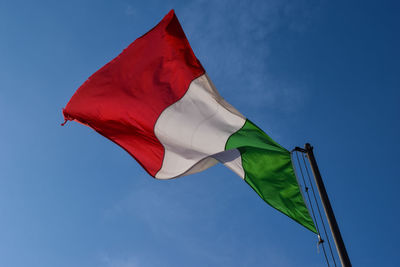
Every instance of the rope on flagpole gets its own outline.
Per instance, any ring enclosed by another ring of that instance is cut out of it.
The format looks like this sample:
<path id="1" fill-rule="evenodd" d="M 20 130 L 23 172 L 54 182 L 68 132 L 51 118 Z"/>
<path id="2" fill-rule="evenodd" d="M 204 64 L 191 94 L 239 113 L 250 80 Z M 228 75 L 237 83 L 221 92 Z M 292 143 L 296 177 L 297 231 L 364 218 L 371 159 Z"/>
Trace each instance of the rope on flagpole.
<path id="1" fill-rule="evenodd" d="M 319 229 L 318 222 L 317 222 L 314 210 L 311 199 L 309 193 L 309 189 L 307 186 L 306 182 L 300 162 L 298 155 L 298 151 L 296 150 L 295 149 L 296 155 L 296 156 L 300 172 L 307 196 L 308 200 L 311 210 L 312 214 L 315 224 L 318 234 L 318 241 L 317 246 L 321 245 L 327 265 L 329 267 L 330 267 L 329 261 L 327 256 L 324 244 L 324 240 L 321 237 Z"/>
<path id="2" fill-rule="evenodd" d="M 317 208 L 317 209 L 323 228 L 329 248 L 331 256 L 333 260 L 335 267 L 337 266 L 330 242 L 329 237 L 327 233 L 325 224 L 322 216 L 318 202 L 316 196 L 315 192 L 314 187 L 311 181 L 311 177 L 305 160 L 305 156 L 302 152 L 302 155 L 303 161 L 308 178 L 309 183 L 311 187 L 311 191 L 312 191 Z"/>

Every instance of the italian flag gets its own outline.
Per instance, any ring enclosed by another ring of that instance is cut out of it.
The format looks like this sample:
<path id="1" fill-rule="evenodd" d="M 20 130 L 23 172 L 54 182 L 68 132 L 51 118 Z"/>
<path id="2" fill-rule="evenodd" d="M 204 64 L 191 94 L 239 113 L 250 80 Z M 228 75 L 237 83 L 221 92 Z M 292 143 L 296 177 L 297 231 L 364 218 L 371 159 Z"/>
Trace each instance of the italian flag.
<path id="1" fill-rule="evenodd" d="M 128 46 L 122 53 L 95 73 L 77 90 L 63 110 L 65 121 L 72 120 L 88 126 L 120 146 L 136 159 L 149 174 L 157 179 L 171 179 L 202 171 L 220 162 L 237 174 L 267 203 L 312 231 L 317 232 L 304 201 L 294 172 L 290 152 L 283 148 L 221 97 L 199 61 L 194 54 L 173 10 L 171 10 L 158 25 Z"/>

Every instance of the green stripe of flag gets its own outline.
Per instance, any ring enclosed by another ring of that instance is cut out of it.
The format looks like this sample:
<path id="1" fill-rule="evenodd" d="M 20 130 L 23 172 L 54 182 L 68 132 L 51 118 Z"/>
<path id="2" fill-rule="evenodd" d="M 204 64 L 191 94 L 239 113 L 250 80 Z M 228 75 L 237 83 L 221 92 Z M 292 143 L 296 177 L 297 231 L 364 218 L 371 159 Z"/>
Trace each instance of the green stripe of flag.
<path id="1" fill-rule="evenodd" d="M 237 148 L 240 151 L 242 159 L 242 165 L 245 172 L 245 180 L 258 194 L 267 203 L 315 233 L 317 232 L 301 193 L 293 168 L 290 152 L 278 144 L 259 128 L 247 119 L 244 125 L 239 131 L 230 136 L 226 144 L 226 150 Z"/>

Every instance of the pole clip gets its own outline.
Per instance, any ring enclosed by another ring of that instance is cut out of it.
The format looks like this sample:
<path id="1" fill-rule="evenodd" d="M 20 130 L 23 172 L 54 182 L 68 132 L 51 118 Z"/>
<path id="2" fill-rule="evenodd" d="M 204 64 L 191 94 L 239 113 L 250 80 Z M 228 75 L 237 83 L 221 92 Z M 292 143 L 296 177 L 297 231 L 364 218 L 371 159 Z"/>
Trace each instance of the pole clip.
<path id="1" fill-rule="evenodd" d="M 304 148 L 298 147 L 296 146 L 292 151 L 292 152 L 295 151 L 302 152 L 303 153 L 307 153 L 307 150 L 303 149 Z"/>
<path id="2" fill-rule="evenodd" d="M 322 236 L 318 235 L 318 245 L 319 245 L 325 242 L 321 237 Z"/>

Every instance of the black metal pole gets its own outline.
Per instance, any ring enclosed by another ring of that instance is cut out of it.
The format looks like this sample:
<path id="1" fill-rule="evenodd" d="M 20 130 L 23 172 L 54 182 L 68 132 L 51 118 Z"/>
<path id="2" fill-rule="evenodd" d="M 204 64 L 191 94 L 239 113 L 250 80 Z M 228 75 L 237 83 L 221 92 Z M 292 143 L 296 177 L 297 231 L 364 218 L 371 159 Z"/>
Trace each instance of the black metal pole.
<path id="1" fill-rule="evenodd" d="M 319 193 L 327 218 L 334 240 L 339 256 L 341 262 L 343 267 L 350 267 L 352 266 L 339 229 L 337 222 L 326 191 L 320 172 L 313 153 L 313 147 L 309 143 L 305 144 L 305 148 L 315 180 Z"/>

